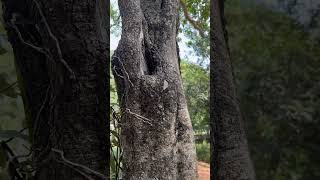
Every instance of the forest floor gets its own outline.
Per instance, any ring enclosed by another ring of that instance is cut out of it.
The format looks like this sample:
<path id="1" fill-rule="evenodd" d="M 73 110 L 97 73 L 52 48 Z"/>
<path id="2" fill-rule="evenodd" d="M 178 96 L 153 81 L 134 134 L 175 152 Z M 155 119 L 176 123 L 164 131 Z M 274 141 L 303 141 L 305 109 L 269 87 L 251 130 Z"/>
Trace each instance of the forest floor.
<path id="1" fill-rule="evenodd" d="M 199 179 L 197 180 L 210 180 L 210 165 L 208 163 L 202 162 L 199 161 L 198 164 L 198 171 Z"/>

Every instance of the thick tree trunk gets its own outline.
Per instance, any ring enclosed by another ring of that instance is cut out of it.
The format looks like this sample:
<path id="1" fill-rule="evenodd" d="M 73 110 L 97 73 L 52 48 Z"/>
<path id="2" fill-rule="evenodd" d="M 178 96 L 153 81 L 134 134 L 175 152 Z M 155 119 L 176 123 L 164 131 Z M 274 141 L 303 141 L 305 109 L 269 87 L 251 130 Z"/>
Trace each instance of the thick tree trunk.
<path id="1" fill-rule="evenodd" d="M 191 180 L 196 179 L 196 156 L 194 140 L 194 136 L 182 87 L 182 83 L 180 75 L 176 42 L 178 9 L 179 7 L 178 0 L 119 0 L 119 6 L 122 19 L 122 35 L 117 49 L 113 57 L 113 72 L 115 76 L 121 107 L 123 114 L 122 123 L 122 132 L 121 136 L 123 151 L 123 163 L 124 179 L 155 179 L 172 180 L 176 179 Z"/>
<path id="2" fill-rule="evenodd" d="M 109 152 L 108 143 L 108 104 L 109 100 L 108 83 L 108 37 L 106 25 L 108 17 L 106 10 L 110 9 L 105 0 L 96 1 L 44 0 L 3 0 L 4 18 L 10 42 L 13 48 L 17 70 L 20 75 L 20 84 L 22 91 L 32 139 L 32 146 L 36 179 L 42 180 L 85 179 L 101 179 L 109 175 L 108 156 Z"/>
<path id="3" fill-rule="evenodd" d="M 225 28 L 224 19 L 224 13 L 223 0 L 211 0 L 211 7 L 211 63 L 210 67 L 211 71 L 211 102 L 212 134 L 212 141 L 211 145 L 212 151 L 211 158 L 211 165 L 212 169 L 211 174 L 211 179 L 216 180 L 254 180 L 255 178 L 254 170 L 250 159 L 247 141 L 242 121 L 238 100 L 237 101 L 232 69 Z"/>

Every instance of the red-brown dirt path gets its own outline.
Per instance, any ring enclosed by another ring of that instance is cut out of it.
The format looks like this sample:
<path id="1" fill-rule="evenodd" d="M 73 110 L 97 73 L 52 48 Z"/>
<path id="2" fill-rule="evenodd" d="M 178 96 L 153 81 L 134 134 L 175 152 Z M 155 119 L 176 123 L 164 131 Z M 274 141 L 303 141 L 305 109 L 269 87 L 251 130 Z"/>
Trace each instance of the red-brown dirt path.
<path id="1" fill-rule="evenodd" d="M 198 161 L 198 171 L 199 179 L 197 180 L 210 180 L 210 165 L 207 163 Z"/>

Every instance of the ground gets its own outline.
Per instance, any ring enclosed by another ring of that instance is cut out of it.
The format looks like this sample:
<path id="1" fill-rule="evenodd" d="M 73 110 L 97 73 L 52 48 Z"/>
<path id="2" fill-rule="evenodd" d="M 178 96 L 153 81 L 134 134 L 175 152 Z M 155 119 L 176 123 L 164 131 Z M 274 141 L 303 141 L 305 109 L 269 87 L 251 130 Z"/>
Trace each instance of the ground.
<path id="1" fill-rule="evenodd" d="M 210 180 L 210 165 L 208 163 L 202 162 L 199 161 L 198 164 L 198 168 L 199 180 Z"/>

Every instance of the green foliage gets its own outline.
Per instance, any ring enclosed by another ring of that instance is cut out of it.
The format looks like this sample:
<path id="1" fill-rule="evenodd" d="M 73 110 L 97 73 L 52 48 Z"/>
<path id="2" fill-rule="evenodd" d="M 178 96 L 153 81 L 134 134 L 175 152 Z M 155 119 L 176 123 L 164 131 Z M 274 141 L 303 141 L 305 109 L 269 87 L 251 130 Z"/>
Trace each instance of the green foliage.
<path id="1" fill-rule="evenodd" d="M 116 2 L 112 1 L 111 0 L 110 9 L 110 24 L 111 30 L 110 30 L 112 35 L 119 36 L 121 32 L 121 19 L 118 7 Z"/>
<path id="2" fill-rule="evenodd" d="M 209 131 L 209 72 L 202 67 L 196 64 L 187 62 L 188 61 L 181 61 L 181 70 L 183 82 L 184 89 L 187 101 L 188 107 L 194 130 L 198 134 L 207 134 Z"/>
<path id="3" fill-rule="evenodd" d="M 24 125 L 23 124 L 25 119 L 24 108 L 20 94 L 20 91 L 17 85 L 17 77 L 15 68 L 14 63 L 14 59 L 12 49 L 8 42 L 7 42 L 5 29 L 2 23 L 2 19 L 0 18 L 0 107 L 0 141 L 6 141 L 11 138 L 11 142 L 5 143 L 7 146 L 1 145 L 5 142 L 1 142 L 0 151 L 0 179 L 6 180 L 10 180 L 7 170 L 10 167 L 16 169 L 11 164 L 9 167 L 9 160 L 12 161 L 12 157 L 8 158 L 8 149 L 9 147 L 11 151 L 20 153 L 16 155 L 27 154 L 28 150 L 24 148 L 24 145 L 28 146 L 28 136 L 17 131 L 22 129 Z M 19 171 L 26 170 L 30 170 L 31 164 L 30 158 L 26 157 L 19 160 L 19 164 L 20 168 Z M 0 9 L 0 16 L 2 18 L 2 7 Z M 29 177 L 33 176 L 29 173 L 25 174 Z M 0 7 L 1 7 L 1 0 L 0 2 Z M 4 147 L 7 147 L 5 150 Z"/>
<path id="4" fill-rule="evenodd" d="M 209 36 L 210 26 L 210 0 L 185 0 L 185 3 L 188 9 L 189 14 L 192 19 L 197 23 L 204 33 L 206 37 L 202 37 L 200 36 L 198 31 L 191 25 L 185 17 L 182 12 L 180 13 L 181 23 L 180 31 L 188 38 L 187 45 L 192 48 L 194 49 L 195 54 L 199 57 L 198 62 L 200 64 L 206 63 L 207 65 L 210 55 L 210 40 Z"/>
<path id="5" fill-rule="evenodd" d="M 21 129 L 21 124 L 24 118 L 23 106 L 22 101 L 19 90 L 16 84 L 17 80 L 16 73 L 14 65 L 13 54 L 12 50 L 9 44 L 5 38 L 6 33 L 1 22 L 0 23 L 0 48 L 4 49 L 2 52 L 0 49 L 0 101 L 0 128 L 11 129 Z M 0 16 L 2 13 L 0 10 Z"/>
<path id="6" fill-rule="evenodd" d="M 295 22 L 282 14 L 266 10 L 262 7 L 244 6 L 237 0 L 226 1 L 227 28 L 229 33 L 229 42 L 241 107 L 248 129 L 248 135 L 250 147 L 258 179 L 263 180 L 271 179 L 278 180 L 309 180 L 320 179 L 320 160 L 317 154 L 320 149 L 319 123 L 320 95 L 320 73 L 319 69 L 320 63 L 320 45 L 309 38 L 309 34 L 305 33 Z"/>
<path id="7" fill-rule="evenodd" d="M 203 141 L 202 143 L 196 144 L 196 151 L 198 160 L 201 161 L 208 163 L 210 163 L 210 143 L 206 142 L 208 141 Z"/>
<path id="8" fill-rule="evenodd" d="M 5 53 L 0 55 L 0 113 L 0 129 L 18 130 L 22 129 L 22 123 L 25 118 L 24 114 L 24 110 L 22 100 L 19 89 L 16 83 L 17 82 L 16 71 L 14 65 L 13 53 L 11 48 L 8 42 L 3 38 L 5 33 L 1 27 L 4 26 L 0 22 L 0 42 L 2 42 L 1 46 L 5 49 Z"/>
<path id="9" fill-rule="evenodd" d="M 209 74 L 208 70 L 197 64 L 193 63 L 183 60 L 181 63 L 181 73 L 183 81 L 183 85 L 185 94 L 187 100 L 188 108 L 193 127 L 196 135 L 202 135 L 209 134 L 209 119 L 210 121 L 209 114 L 210 107 L 209 102 Z M 210 162 L 210 146 L 208 142 L 204 141 L 202 143 L 196 144 L 197 157 L 199 161 Z"/>
<path id="10" fill-rule="evenodd" d="M 187 39 L 187 45 L 194 50 L 195 55 L 197 55 L 199 64 L 208 64 L 210 52 L 210 40 L 209 36 L 210 26 L 210 0 L 184 0 L 188 11 L 189 16 L 195 21 L 197 25 L 201 28 L 205 35 L 205 37 L 200 37 L 198 29 L 197 31 L 194 27 L 185 17 L 182 8 L 180 11 L 180 25 L 179 32 L 183 34 Z M 117 36 L 121 35 L 121 20 L 118 7 L 116 1 L 112 0 L 110 9 L 111 15 L 111 34 Z M 178 40 L 181 40 L 179 36 Z"/>
<path id="11" fill-rule="evenodd" d="M 111 104 L 110 113 L 110 132 L 111 130 L 110 139 L 111 144 L 110 155 L 111 159 L 110 160 L 110 173 L 113 178 L 117 180 L 117 179 L 121 179 L 122 175 L 121 173 L 122 171 L 122 151 L 120 139 L 121 129 L 120 125 L 121 115 L 120 108 L 119 108 L 117 92 L 114 77 L 111 73 L 110 86 L 110 106 Z M 110 57 L 112 56 L 113 52 L 111 52 Z"/>
<path id="12" fill-rule="evenodd" d="M 110 155 L 111 159 L 110 164 L 110 172 L 112 177 L 117 180 L 117 179 L 121 179 L 122 165 L 122 151 L 120 139 L 121 130 L 120 123 L 121 118 L 121 114 L 120 112 L 116 112 L 112 107 L 111 109 L 111 118 L 110 127 L 111 125 L 110 132 L 111 130 L 110 138 L 111 144 Z"/>

